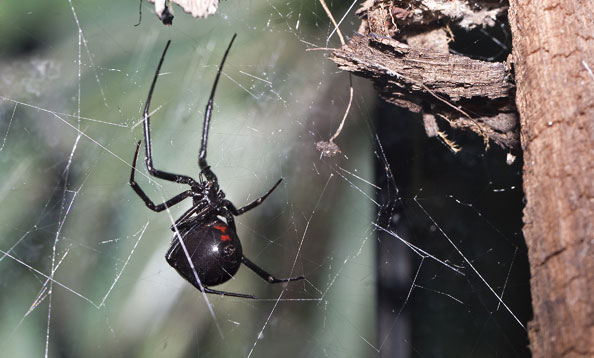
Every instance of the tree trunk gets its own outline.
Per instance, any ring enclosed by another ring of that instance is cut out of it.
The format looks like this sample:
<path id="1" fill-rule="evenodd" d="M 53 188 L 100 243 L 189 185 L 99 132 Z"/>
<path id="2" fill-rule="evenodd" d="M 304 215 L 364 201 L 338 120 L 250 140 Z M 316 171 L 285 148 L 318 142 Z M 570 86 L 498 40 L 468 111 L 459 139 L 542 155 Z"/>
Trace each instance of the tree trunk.
<path id="1" fill-rule="evenodd" d="M 529 325 L 530 346 L 534 357 L 594 357 L 594 247 L 594 2 L 590 0 L 544 1 L 527 1 L 510 0 L 509 18 L 512 30 L 517 93 L 516 101 L 521 123 L 521 141 L 524 152 L 524 188 L 526 200 L 523 229 L 529 252 L 534 318 Z"/>
<path id="2" fill-rule="evenodd" d="M 466 30 L 493 27 L 492 20 L 505 13 L 505 3 L 488 0 L 474 1 L 456 0 L 448 1 L 366 0 L 356 12 L 362 19 L 359 35 L 353 36 L 348 45 L 334 51 L 330 57 L 340 68 L 371 79 L 386 101 L 422 114 L 428 137 L 442 134 L 435 120 L 446 120 L 452 128 L 467 128 L 504 148 L 514 150 L 517 142 L 516 105 L 520 116 L 522 146 L 524 153 L 523 179 L 526 204 L 524 211 L 524 233 L 529 253 L 534 317 L 528 328 L 533 357 L 594 357 L 594 234 L 594 0 L 556 0 L 526 1 L 510 0 L 509 19 L 511 27 L 517 92 L 514 106 L 513 82 L 509 81 L 508 64 L 471 60 L 451 53 L 448 23 Z M 450 149 L 457 150 L 455 142 Z"/>

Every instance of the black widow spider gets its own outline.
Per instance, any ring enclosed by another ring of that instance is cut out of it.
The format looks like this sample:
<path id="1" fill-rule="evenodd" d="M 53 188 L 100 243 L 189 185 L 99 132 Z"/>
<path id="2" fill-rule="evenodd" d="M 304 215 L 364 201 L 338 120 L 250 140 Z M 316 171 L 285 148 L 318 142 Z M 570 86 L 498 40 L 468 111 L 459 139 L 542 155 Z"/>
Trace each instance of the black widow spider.
<path id="1" fill-rule="evenodd" d="M 282 177 L 262 196 L 245 206 L 237 209 L 231 201 L 225 199 L 225 194 L 219 187 L 217 178 L 206 161 L 207 140 L 212 111 L 214 94 L 226 59 L 236 35 L 234 35 L 225 52 L 215 78 L 205 111 L 201 144 L 198 161 L 200 172 L 198 181 L 188 176 L 175 174 L 155 169 L 153 165 L 151 150 L 149 107 L 159 73 L 171 40 L 167 42 L 154 76 L 144 109 L 143 122 L 146 154 L 145 163 L 150 175 L 165 180 L 190 185 L 189 189 L 156 206 L 135 181 L 136 164 L 141 141 L 136 146 L 129 183 L 138 196 L 142 199 L 148 208 L 157 212 L 163 211 L 189 197 L 193 198 L 193 205 L 173 224 L 171 228 L 175 233 L 165 259 L 183 277 L 199 290 L 207 293 L 246 298 L 254 298 L 256 296 L 215 290 L 208 287 L 222 284 L 234 276 L 242 263 L 269 283 L 288 282 L 305 278 L 299 277 L 280 279 L 276 278 L 245 257 L 237 233 L 234 217 L 242 214 L 261 204 L 281 182 Z"/>

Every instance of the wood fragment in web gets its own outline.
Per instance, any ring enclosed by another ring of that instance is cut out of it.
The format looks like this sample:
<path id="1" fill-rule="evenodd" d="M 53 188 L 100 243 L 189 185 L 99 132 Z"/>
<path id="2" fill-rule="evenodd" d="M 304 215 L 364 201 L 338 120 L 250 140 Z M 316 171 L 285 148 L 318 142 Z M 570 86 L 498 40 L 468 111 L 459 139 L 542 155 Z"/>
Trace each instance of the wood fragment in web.
<path id="1" fill-rule="evenodd" d="M 449 14 L 453 18 L 450 11 L 428 11 L 426 5 L 420 13 L 413 3 L 405 6 L 406 1 L 399 1 L 399 8 L 392 0 L 366 1 L 356 13 L 363 19 L 359 30 L 365 34 L 355 34 L 346 45 L 334 50 L 329 57 L 342 69 L 362 77 L 371 78 L 381 97 L 386 101 L 416 113 L 423 113 L 424 120 L 436 120 L 453 128 L 471 130 L 484 138 L 487 148 L 490 141 L 504 148 L 511 149 L 519 147 L 519 136 L 518 119 L 515 104 L 515 88 L 509 68 L 504 62 L 487 62 L 449 53 L 448 27 L 427 26 L 436 19 L 442 19 Z M 476 12 L 472 26 L 488 26 L 494 15 L 506 9 L 492 9 Z M 460 16 L 458 22 L 465 20 Z M 456 0 L 461 4 L 465 1 Z"/>
<path id="2" fill-rule="evenodd" d="M 446 118 L 452 127 L 469 129 L 505 148 L 514 148 L 518 146 L 517 119 L 512 93 L 514 86 L 507 78 L 508 74 L 504 63 L 485 62 L 451 54 L 445 55 L 414 49 L 407 45 L 392 39 L 357 34 L 352 37 L 347 45 L 333 51 L 330 57 L 340 68 L 360 76 L 372 79 L 382 98 L 389 102 L 417 113 L 424 112 Z"/>

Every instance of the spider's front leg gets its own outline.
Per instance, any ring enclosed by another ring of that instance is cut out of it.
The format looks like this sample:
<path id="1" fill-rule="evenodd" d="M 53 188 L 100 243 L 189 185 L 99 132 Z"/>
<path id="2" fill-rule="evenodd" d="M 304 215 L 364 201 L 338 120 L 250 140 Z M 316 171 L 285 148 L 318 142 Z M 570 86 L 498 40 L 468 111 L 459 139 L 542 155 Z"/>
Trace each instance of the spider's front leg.
<path id="1" fill-rule="evenodd" d="M 152 210 L 158 212 L 162 211 L 180 202 L 191 195 L 193 191 L 188 190 L 181 193 L 161 204 L 156 205 L 146 194 L 141 188 L 135 180 L 135 175 L 137 159 L 141 141 L 139 141 L 136 148 L 132 165 L 131 173 L 129 183 L 138 196 L 142 199 L 147 207 Z"/>
<path id="2" fill-rule="evenodd" d="M 198 161 L 199 166 L 206 178 L 210 181 L 216 181 L 216 177 L 208 165 L 206 160 L 207 154 L 207 148 L 208 136 L 212 114 L 215 93 L 222 70 L 232 45 L 237 35 L 234 34 L 224 54 L 218 69 L 205 110 L 203 125 L 203 131 L 201 140 L 201 144 Z"/>
<path id="3" fill-rule="evenodd" d="M 145 141 L 145 151 L 146 153 L 145 162 L 148 172 L 153 176 L 162 179 L 178 183 L 187 184 L 191 186 L 195 185 L 194 179 L 188 176 L 171 173 L 159 170 L 154 168 L 152 156 L 151 141 L 150 118 L 149 112 L 152 98 L 160 71 L 162 65 L 171 42 L 171 40 L 169 40 L 166 45 L 154 75 L 149 91 L 144 109 L 143 118 L 143 125 Z"/>

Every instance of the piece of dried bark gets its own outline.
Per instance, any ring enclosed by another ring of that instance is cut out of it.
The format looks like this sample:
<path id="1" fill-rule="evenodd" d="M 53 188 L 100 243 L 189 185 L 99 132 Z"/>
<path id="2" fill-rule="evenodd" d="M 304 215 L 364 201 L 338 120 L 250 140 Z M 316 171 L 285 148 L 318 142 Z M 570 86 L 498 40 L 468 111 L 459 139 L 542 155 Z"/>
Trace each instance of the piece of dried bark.
<path id="1" fill-rule="evenodd" d="M 494 16 L 505 9 L 499 8 L 480 7 L 471 17 L 468 13 L 469 8 L 465 1 L 424 1 L 421 7 L 414 1 L 380 0 L 368 0 L 356 13 L 363 18 L 359 30 L 368 34 L 355 34 L 346 45 L 333 51 L 329 57 L 342 69 L 373 80 L 383 100 L 417 113 L 423 113 L 426 119 L 445 121 L 453 128 L 468 129 L 484 137 L 487 147 L 489 140 L 504 148 L 515 148 L 519 146 L 518 122 L 514 99 L 515 88 L 508 68 L 504 62 L 487 62 L 449 53 L 448 27 L 438 27 L 433 21 L 448 17 L 469 28 L 488 25 L 494 20 Z M 401 41 L 392 38 L 397 36 Z"/>
<path id="2" fill-rule="evenodd" d="M 390 23 L 396 27 L 397 23 L 401 28 L 431 25 L 439 20 L 446 20 L 468 30 L 478 27 L 490 27 L 495 25 L 497 17 L 507 12 L 507 6 L 503 6 L 499 0 L 483 0 L 479 1 L 453 0 L 366 0 L 355 13 L 363 20 L 362 26 L 368 26 L 359 29 L 359 33 L 373 32 L 380 35 L 377 29 L 383 27 L 389 27 Z"/>

